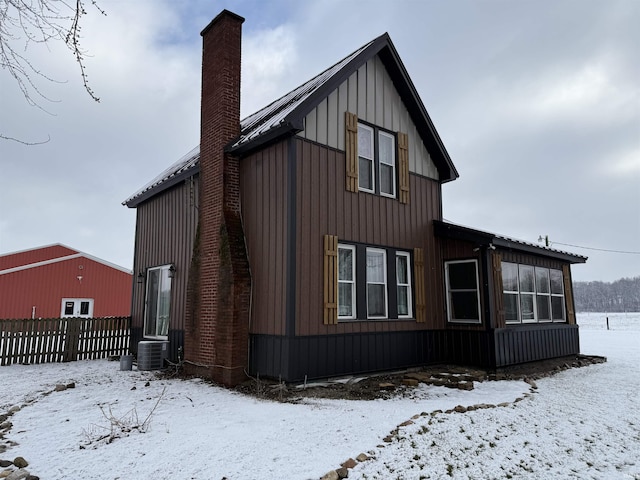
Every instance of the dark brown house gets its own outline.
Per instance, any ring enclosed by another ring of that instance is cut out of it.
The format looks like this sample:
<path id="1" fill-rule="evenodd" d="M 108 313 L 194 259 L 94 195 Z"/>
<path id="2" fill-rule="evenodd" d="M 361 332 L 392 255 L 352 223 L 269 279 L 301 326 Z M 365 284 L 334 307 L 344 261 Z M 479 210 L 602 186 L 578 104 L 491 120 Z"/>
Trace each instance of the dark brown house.
<path id="1" fill-rule="evenodd" d="M 445 362 L 496 367 L 580 352 L 574 313 L 570 266 L 587 258 L 444 222 L 442 218 L 441 186 L 459 176 L 388 34 L 371 41 L 301 86 L 240 122 L 239 112 L 241 17 L 223 10 L 202 33 L 203 45 L 201 140 L 199 146 L 123 203 L 137 211 L 132 320 L 134 353 L 140 340 L 168 340 L 171 360 L 181 359 L 191 372 L 231 385 L 251 374 L 292 381 Z"/>

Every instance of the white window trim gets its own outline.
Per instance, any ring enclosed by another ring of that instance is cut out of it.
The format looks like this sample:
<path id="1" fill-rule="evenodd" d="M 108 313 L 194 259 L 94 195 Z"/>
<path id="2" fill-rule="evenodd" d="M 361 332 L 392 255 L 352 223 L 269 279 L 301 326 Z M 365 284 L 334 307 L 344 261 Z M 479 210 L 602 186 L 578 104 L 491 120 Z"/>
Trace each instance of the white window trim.
<path id="1" fill-rule="evenodd" d="M 536 318 L 539 323 L 548 323 L 552 322 L 551 299 L 550 273 L 548 268 L 536 266 L 534 271 L 536 294 Z M 538 297 L 545 297 L 545 295 L 548 299 L 549 305 L 548 319 L 540 319 L 540 314 L 537 309 L 539 308 L 537 303 Z M 546 271 L 547 277 L 547 286 L 548 292 L 546 293 L 538 291 L 538 276 L 537 278 L 538 271 Z"/>
<path id="2" fill-rule="evenodd" d="M 368 257 L 369 252 L 376 253 L 381 253 L 383 257 L 383 282 L 370 282 L 368 277 L 365 279 L 366 291 L 367 315 L 367 319 L 388 319 L 388 297 L 387 274 L 387 252 L 383 249 L 367 247 L 366 250 L 366 257 Z M 380 316 L 373 316 L 369 315 L 368 308 L 368 299 L 369 301 L 368 286 L 371 285 L 384 285 L 384 315 Z"/>
<path id="3" fill-rule="evenodd" d="M 371 163 L 371 183 L 373 188 L 369 189 L 365 188 L 360 185 L 360 174 L 358 177 L 358 190 L 369 193 L 375 193 L 376 181 L 376 175 L 375 160 L 376 156 L 375 145 L 375 130 L 371 127 L 362 123 L 358 122 L 358 129 L 362 129 L 367 130 L 371 132 L 371 146 L 372 158 L 362 155 L 358 150 L 358 163 L 361 157 Z M 359 144 L 359 137 L 358 142 Z"/>
<path id="4" fill-rule="evenodd" d="M 454 260 L 445 262 L 445 273 L 447 313 L 448 323 L 472 324 L 482 324 L 482 314 L 480 301 L 480 297 L 478 269 L 478 261 L 475 259 L 466 259 L 464 260 Z M 475 267 L 476 287 L 474 290 L 468 289 L 456 289 L 455 292 L 470 291 L 476 292 L 477 303 L 478 319 L 471 319 L 467 320 L 461 319 L 451 319 L 451 292 L 449 278 L 449 265 L 454 264 L 458 264 L 460 263 L 473 263 Z"/>
<path id="5" fill-rule="evenodd" d="M 406 252 L 396 251 L 396 287 L 407 287 L 408 295 L 407 294 L 408 306 L 408 315 L 400 315 L 398 312 L 398 318 L 413 318 L 413 312 L 412 308 L 413 302 L 412 296 L 411 271 L 411 258 L 410 253 Z M 397 261 L 398 257 L 405 257 L 407 264 L 407 283 L 400 283 L 398 279 L 397 272 Z"/>
<path id="6" fill-rule="evenodd" d="M 564 287 L 564 274 L 562 270 L 558 269 L 549 269 L 549 283 L 550 297 L 551 295 L 550 301 L 552 301 L 553 297 L 560 297 L 562 300 L 562 306 L 563 318 L 557 320 L 553 318 L 553 308 L 551 308 L 551 321 L 558 323 L 567 323 L 566 314 L 566 293 Z M 551 289 L 551 271 L 556 271 L 560 273 L 561 282 L 560 283 L 562 290 L 562 294 L 554 294 Z"/>
<path id="7" fill-rule="evenodd" d="M 92 318 L 94 309 L 94 298 L 62 298 L 61 303 L 61 318 Z M 65 314 L 65 306 L 66 302 L 74 302 L 74 314 Z M 79 309 L 82 302 L 89 302 L 89 307 L 88 314 L 81 314 Z M 78 312 L 76 315 L 76 304 L 80 304 L 78 307 Z"/>
<path id="8" fill-rule="evenodd" d="M 379 147 L 377 152 L 378 158 L 378 169 L 381 170 L 382 164 L 386 165 L 391 166 L 392 170 L 392 179 L 391 183 L 392 187 L 392 193 L 390 194 L 382 191 L 381 186 L 380 187 L 380 195 L 385 197 L 392 198 L 396 198 L 396 165 L 397 161 L 396 156 L 396 143 L 395 136 L 391 134 L 384 131 L 378 130 L 378 137 L 384 136 L 390 138 L 392 142 L 392 164 L 382 162 L 379 152 Z M 378 173 L 378 177 L 381 178 L 380 170 Z M 378 147 L 380 142 L 378 141 Z"/>
<path id="9" fill-rule="evenodd" d="M 158 327 L 158 310 L 162 303 L 159 300 L 156 309 L 156 327 L 155 325 L 156 335 L 151 335 L 146 333 L 147 315 L 149 288 L 149 276 L 150 272 L 157 270 L 161 271 L 164 270 L 170 271 L 171 264 L 148 268 L 146 273 L 145 294 L 145 300 L 143 316 L 143 329 L 142 333 L 144 338 L 164 340 L 168 340 L 168 335 L 157 335 Z M 168 320 L 169 324 L 167 330 L 169 330 L 171 319 L 171 299 L 170 297 L 169 306 L 169 318 Z M 163 290 L 160 283 L 159 291 Z M 173 278 L 169 277 L 171 284 Z M 162 274 L 159 278 L 162 279 Z M 173 287 L 171 286 L 170 293 Z"/>
<path id="10" fill-rule="evenodd" d="M 535 268 L 533 265 L 523 264 L 518 264 L 519 288 L 519 297 L 520 315 L 520 319 L 522 323 L 538 323 L 537 308 L 536 296 L 535 273 Z M 523 291 L 521 287 L 520 281 L 521 273 L 523 268 L 530 269 L 533 273 L 533 291 Z M 526 319 L 522 318 L 522 304 L 521 300 L 523 295 L 532 297 L 533 319 Z"/>
<path id="11" fill-rule="evenodd" d="M 356 319 L 356 296 L 357 292 L 356 287 L 356 250 L 355 245 L 344 244 L 338 243 L 338 252 L 340 249 L 349 250 L 352 252 L 352 281 L 344 280 L 340 280 L 340 265 L 338 264 L 338 288 L 341 283 L 351 283 L 352 294 L 351 296 L 352 302 L 351 309 L 352 315 L 340 315 L 340 305 L 338 304 L 338 318 L 342 320 L 351 320 Z M 338 253 L 338 263 L 340 258 Z M 338 292 L 338 302 L 340 297 Z"/>
<path id="12" fill-rule="evenodd" d="M 516 296 L 517 318 L 515 321 L 513 320 L 505 320 L 505 324 L 520 324 L 521 322 L 520 302 L 519 289 L 519 269 L 517 263 L 507 262 L 502 262 L 503 269 L 505 264 L 514 265 L 516 270 L 516 290 L 505 290 L 503 285 L 503 295 L 507 294 Z"/>

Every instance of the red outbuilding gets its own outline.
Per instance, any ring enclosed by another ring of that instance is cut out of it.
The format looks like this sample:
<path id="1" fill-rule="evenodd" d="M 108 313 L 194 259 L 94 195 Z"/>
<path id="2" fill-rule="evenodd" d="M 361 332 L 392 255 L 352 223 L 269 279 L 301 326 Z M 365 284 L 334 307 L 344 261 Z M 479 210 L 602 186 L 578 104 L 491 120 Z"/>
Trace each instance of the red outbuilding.
<path id="1" fill-rule="evenodd" d="M 60 244 L 55 244 L 32 249 L 0 255 L 0 319 L 87 317 L 130 316 L 132 275 L 130 271 L 122 267 Z"/>

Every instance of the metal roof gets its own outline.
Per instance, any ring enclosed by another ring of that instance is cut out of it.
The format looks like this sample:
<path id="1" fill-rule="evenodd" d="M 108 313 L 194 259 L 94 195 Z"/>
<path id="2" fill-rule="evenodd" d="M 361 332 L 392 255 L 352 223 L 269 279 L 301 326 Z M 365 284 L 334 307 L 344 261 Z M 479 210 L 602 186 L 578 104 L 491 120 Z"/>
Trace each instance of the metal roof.
<path id="1" fill-rule="evenodd" d="M 457 178 L 458 174 L 412 82 L 387 33 L 385 33 L 364 45 L 319 74 L 260 110 L 240 121 L 240 136 L 227 145 L 226 150 L 238 154 L 244 153 L 280 136 L 304 129 L 303 119 L 317 104 L 369 59 L 378 54 L 387 68 L 394 81 L 426 146 L 431 152 L 444 182 Z M 149 198 L 199 171 L 199 145 L 127 199 L 122 204 L 132 208 Z"/>
<path id="2" fill-rule="evenodd" d="M 448 222 L 434 220 L 435 234 L 439 236 L 475 243 L 481 246 L 487 246 L 492 245 L 499 248 L 516 250 L 527 253 L 554 258 L 571 263 L 585 263 L 589 257 L 547 247 L 534 243 L 516 239 Z"/>

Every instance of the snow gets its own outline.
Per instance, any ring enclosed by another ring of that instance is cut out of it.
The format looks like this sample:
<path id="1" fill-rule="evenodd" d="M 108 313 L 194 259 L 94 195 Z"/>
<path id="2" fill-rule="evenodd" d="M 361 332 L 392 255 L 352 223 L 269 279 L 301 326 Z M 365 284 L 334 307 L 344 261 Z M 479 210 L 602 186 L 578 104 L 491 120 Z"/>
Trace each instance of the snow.
<path id="1" fill-rule="evenodd" d="M 609 314 L 610 331 L 606 329 L 605 314 L 578 314 L 582 353 L 607 356 L 607 363 L 566 371 L 537 381 L 537 390 L 522 381 L 476 382 L 472 392 L 429 386 L 417 387 L 411 397 L 371 401 L 313 400 L 292 404 L 258 400 L 198 380 L 158 379 L 152 372 L 120 371 L 118 362 L 86 361 L 63 364 L 17 365 L 0 368 L 0 414 L 16 404 L 24 407 L 10 418 L 13 426 L 5 439 L 18 443 L 0 455 L 8 460 L 20 455 L 30 461 L 28 471 L 43 478 L 141 479 L 158 478 L 200 479 L 317 478 L 363 452 L 374 457 L 351 470 L 349 478 L 387 479 L 448 478 L 640 478 L 640 421 L 638 417 L 640 384 L 640 313 Z M 457 413 L 418 416 L 412 424 L 401 428 L 391 443 L 381 441 L 401 423 L 420 413 L 482 403 L 498 404 L 505 402 L 508 406 Z M 141 425 L 151 412 L 146 432 L 119 433 L 111 443 L 97 438 L 110 432 L 108 416 Z M 52 393 L 54 385 L 75 382 L 75 388 Z"/>

